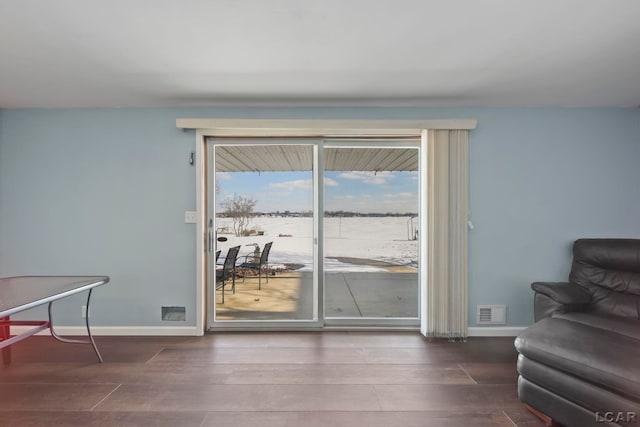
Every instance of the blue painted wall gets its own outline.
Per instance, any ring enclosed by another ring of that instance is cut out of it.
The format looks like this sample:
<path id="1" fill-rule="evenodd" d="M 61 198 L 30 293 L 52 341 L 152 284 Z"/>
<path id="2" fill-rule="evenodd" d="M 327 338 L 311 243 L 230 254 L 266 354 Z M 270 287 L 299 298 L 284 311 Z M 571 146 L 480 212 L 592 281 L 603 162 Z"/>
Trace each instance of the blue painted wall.
<path id="1" fill-rule="evenodd" d="M 470 132 L 470 211 L 475 228 L 469 232 L 469 324 L 475 326 L 475 304 L 508 304 L 508 326 L 523 326 L 533 322 L 531 280 L 564 280 L 569 272 L 571 242 L 578 237 L 640 237 L 640 114 L 638 109 L 467 108 L 217 108 L 0 110 L 0 275 L 41 274 L 109 274 L 113 283 L 97 290 L 91 320 L 97 326 L 195 326 L 195 226 L 183 223 L 184 210 L 195 210 L 195 169 L 186 163 L 190 152 L 194 150 L 195 133 L 175 128 L 176 117 L 407 119 L 442 118 L 477 118 L 478 128 Z M 59 304 L 56 314 L 60 324 L 80 325 L 81 297 Z M 160 321 L 161 305 L 186 305 L 187 321 L 179 324 Z"/>

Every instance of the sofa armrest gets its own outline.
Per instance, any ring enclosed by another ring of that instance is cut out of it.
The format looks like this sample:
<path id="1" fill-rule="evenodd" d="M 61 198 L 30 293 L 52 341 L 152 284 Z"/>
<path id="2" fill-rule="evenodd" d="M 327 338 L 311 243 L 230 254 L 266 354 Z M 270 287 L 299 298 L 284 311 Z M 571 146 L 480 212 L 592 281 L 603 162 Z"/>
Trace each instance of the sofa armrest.
<path id="1" fill-rule="evenodd" d="M 588 304 L 591 300 L 591 296 L 579 286 L 570 284 L 566 282 L 535 282 L 530 285 L 534 291 L 545 295 L 557 302 L 561 304 Z"/>
<path id="2" fill-rule="evenodd" d="M 556 313 L 564 313 L 574 311 L 579 311 L 591 302 L 591 296 L 579 286 L 563 282 L 534 282 L 531 286 L 535 292 L 534 307 L 534 316 L 536 322 L 544 318 L 549 317 Z"/>

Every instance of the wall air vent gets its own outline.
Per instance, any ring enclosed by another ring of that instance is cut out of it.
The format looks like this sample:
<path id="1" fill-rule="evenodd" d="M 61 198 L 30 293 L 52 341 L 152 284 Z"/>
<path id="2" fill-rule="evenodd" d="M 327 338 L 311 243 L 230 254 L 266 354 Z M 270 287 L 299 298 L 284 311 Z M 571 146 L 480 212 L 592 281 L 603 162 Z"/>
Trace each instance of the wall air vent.
<path id="1" fill-rule="evenodd" d="M 162 321 L 186 321 L 185 315 L 186 311 L 184 306 L 162 306 L 161 311 Z"/>
<path id="2" fill-rule="evenodd" d="M 476 323 L 480 325 L 502 325 L 506 324 L 506 305 L 477 305 L 477 318 Z"/>

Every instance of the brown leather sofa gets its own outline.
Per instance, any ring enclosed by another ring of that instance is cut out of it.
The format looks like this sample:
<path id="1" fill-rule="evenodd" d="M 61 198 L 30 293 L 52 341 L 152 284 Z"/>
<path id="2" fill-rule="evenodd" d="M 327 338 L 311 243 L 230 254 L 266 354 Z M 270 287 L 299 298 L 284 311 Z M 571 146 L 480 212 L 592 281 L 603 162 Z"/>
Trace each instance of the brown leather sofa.
<path id="1" fill-rule="evenodd" d="M 536 282 L 531 285 L 535 293 L 534 299 L 535 323 L 520 334 L 514 342 L 518 353 L 518 392 L 520 400 L 534 410 L 547 416 L 556 423 L 569 427 L 616 425 L 640 426 L 640 239 L 581 239 L 574 242 L 572 267 L 568 282 Z"/>

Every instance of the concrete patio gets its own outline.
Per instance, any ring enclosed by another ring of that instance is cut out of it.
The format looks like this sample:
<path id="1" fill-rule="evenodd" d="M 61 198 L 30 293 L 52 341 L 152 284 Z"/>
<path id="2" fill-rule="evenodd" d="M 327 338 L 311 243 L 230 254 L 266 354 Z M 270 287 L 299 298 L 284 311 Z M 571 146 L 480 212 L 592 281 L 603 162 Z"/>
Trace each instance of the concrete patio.
<path id="1" fill-rule="evenodd" d="M 381 272 L 330 272 L 325 274 L 325 318 L 383 318 L 418 317 L 418 272 L 405 266 Z M 308 320 L 312 318 L 313 294 L 312 272 L 285 272 L 270 277 L 267 284 L 263 276 L 261 289 L 258 290 L 258 277 L 251 277 L 236 279 L 236 293 L 232 294 L 230 285 L 226 285 L 224 305 L 221 302 L 221 290 L 216 291 L 216 320 Z"/>

